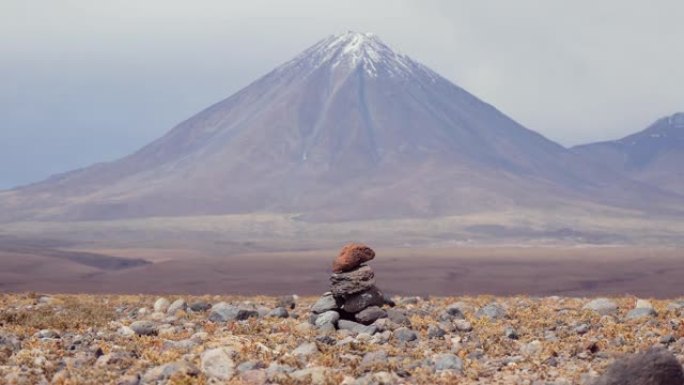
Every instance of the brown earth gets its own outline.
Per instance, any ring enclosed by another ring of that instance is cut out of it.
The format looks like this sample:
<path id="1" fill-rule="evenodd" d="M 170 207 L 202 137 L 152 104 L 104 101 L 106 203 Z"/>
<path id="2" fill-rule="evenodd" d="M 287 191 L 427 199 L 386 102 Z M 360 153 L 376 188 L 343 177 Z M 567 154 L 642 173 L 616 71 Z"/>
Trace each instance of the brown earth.
<path id="1" fill-rule="evenodd" d="M 681 278 L 684 274 L 684 250 L 678 248 L 600 247 L 462 247 L 458 248 L 408 248 L 400 249 L 376 248 L 378 257 L 370 263 L 375 271 L 378 286 L 388 293 L 406 295 L 460 295 L 464 294 L 593 296 L 630 294 L 646 297 L 672 297 L 682 295 Z M 0 252 L 0 290 L 5 292 L 30 291 L 76 293 L 80 292 L 99 293 L 277 294 L 294 293 L 304 295 L 316 295 L 327 290 L 331 262 L 338 250 L 319 250 L 295 252 L 277 252 L 206 254 L 195 250 L 127 249 L 87 250 L 56 250 L 48 247 L 16 248 L 9 250 L 5 244 Z M 102 264 L 98 265 L 98 256 L 102 257 Z"/>

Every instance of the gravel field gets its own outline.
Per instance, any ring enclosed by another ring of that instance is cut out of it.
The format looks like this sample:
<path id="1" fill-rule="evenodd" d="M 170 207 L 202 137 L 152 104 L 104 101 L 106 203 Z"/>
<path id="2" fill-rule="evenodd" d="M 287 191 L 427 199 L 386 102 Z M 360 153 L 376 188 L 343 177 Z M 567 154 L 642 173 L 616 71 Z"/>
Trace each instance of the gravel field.
<path id="1" fill-rule="evenodd" d="M 549 297 L 392 297 L 395 306 L 383 305 L 365 325 L 348 320 L 322 319 L 311 311 L 317 297 L 285 297 L 86 295 L 48 295 L 30 294 L 0 294 L 0 382 L 11 384 L 228 384 L 449 384 L 589 384 L 596 380 L 617 357 L 658 346 L 671 351 L 681 365 L 684 360 L 684 299 L 640 300 L 634 297 L 593 298 Z"/>

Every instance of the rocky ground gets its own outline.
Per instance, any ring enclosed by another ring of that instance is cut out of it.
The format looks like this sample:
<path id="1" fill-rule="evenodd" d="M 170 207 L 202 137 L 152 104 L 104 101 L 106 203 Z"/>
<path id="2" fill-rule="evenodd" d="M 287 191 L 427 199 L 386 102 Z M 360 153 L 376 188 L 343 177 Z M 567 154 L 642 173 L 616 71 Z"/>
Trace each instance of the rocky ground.
<path id="1" fill-rule="evenodd" d="M 384 306 L 372 316 L 381 317 L 366 326 L 349 321 L 317 320 L 310 312 L 317 298 L 277 297 L 178 297 L 4 294 L 0 296 L 0 384 L 196 384 L 220 383 L 237 384 L 403 384 L 591 384 L 617 357 L 659 345 L 671 351 L 680 362 L 684 362 L 684 300 L 638 300 L 633 297 L 598 299 L 551 297 L 467 297 L 437 298 L 392 297 L 395 307 Z M 338 329 L 325 324 L 336 321 Z"/>

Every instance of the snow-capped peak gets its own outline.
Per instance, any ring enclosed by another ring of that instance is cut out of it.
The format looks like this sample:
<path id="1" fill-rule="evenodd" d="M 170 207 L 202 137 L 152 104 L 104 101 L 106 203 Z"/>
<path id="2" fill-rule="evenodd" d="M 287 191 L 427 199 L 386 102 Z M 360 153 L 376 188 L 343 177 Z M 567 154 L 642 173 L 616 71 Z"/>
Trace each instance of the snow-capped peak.
<path id="1" fill-rule="evenodd" d="M 305 66 L 311 69 L 315 69 L 322 66 L 328 66 L 334 70 L 354 70 L 361 67 L 370 77 L 377 77 L 383 75 L 404 77 L 419 71 L 426 73 L 431 77 L 437 77 L 434 73 L 422 65 L 417 63 L 405 55 L 395 52 L 375 35 L 371 33 L 363 33 L 351 31 L 331 36 L 318 42 L 291 61 L 285 65 L 298 67 Z"/>
<path id="2" fill-rule="evenodd" d="M 684 112 L 678 112 L 680 113 L 675 113 L 675 114 L 668 117 L 668 121 L 669 125 L 675 128 L 684 128 Z"/>

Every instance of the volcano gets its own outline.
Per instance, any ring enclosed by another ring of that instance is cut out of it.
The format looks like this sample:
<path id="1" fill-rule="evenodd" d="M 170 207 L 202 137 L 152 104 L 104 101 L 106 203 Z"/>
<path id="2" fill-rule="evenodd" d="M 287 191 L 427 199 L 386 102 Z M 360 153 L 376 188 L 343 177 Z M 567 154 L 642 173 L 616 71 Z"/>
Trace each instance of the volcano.
<path id="1" fill-rule="evenodd" d="M 494 108 L 408 56 L 395 52 L 373 34 L 349 32 L 324 39 L 235 94 L 179 124 L 167 134 L 125 158 L 58 175 L 38 183 L 0 193 L 0 220 L 101 220 L 144 217 L 205 215 L 260 212 L 291 213 L 310 220 L 339 220 L 436 216 L 518 208 L 553 209 L 559 206 L 583 206 L 603 205 L 650 209 L 653 202 L 668 204 L 669 194 L 585 161 L 583 157 L 524 127 Z"/>

